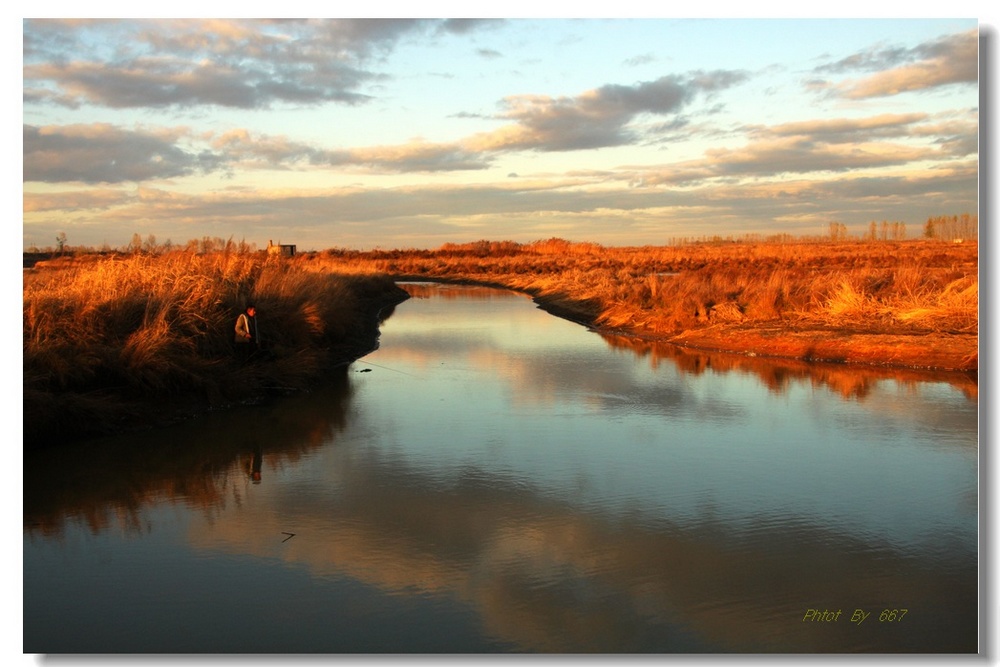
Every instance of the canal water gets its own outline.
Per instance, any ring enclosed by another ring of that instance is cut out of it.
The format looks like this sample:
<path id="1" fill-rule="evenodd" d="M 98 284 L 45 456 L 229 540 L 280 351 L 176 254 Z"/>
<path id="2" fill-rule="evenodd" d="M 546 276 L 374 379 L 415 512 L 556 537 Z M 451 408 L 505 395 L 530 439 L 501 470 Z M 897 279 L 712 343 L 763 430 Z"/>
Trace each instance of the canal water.
<path id="1" fill-rule="evenodd" d="M 409 283 L 411 295 L 382 325 L 381 346 L 312 393 L 213 414 L 176 426 L 44 453 L 24 460 L 24 653 L 714 653 L 977 652 L 978 633 L 978 383 L 967 375 L 862 369 L 703 353 L 624 338 L 609 338 L 541 311 L 524 295 L 484 288 Z"/>

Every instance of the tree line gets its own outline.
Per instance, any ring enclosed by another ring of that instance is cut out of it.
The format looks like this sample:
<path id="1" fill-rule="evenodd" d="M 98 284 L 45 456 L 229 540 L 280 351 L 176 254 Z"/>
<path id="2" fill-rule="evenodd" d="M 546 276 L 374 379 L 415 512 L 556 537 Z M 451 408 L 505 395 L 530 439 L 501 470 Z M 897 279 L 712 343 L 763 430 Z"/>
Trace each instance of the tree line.
<path id="1" fill-rule="evenodd" d="M 967 213 L 959 215 L 930 217 L 924 225 L 924 237 L 931 239 L 953 240 L 978 239 L 978 216 Z"/>
<path id="2" fill-rule="evenodd" d="M 118 247 L 113 247 L 106 243 L 99 247 L 85 246 L 73 246 L 68 244 L 68 238 L 65 232 L 59 232 L 55 238 L 56 246 L 39 247 L 33 244 L 27 247 L 24 252 L 32 254 L 41 253 L 49 254 L 82 253 L 161 254 L 176 251 L 191 252 L 197 254 L 228 251 L 229 252 L 254 252 L 258 250 L 256 244 L 243 241 L 234 241 L 231 237 L 227 239 L 205 236 L 201 238 L 191 239 L 181 244 L 177 244 L 168 239 L 160 243 L 155 234 L 149 234 L 144 238 L 138 233 L 134 233 L 129 243 Z"/>
<path id="3" fill-rule="evenodd" d="M 740 235 L 688 237 L 671 237 L 665 241 L 667 246 L 680 246 L 696 243 L 790 243 L 804 241 L 815 242 L 824 240 L 840 242 L 856 239 L 863 241 L 901 241 L 907 238 L 906 222 L 882 220 L 869 222 L 860 234 L 852 235 L 844 223 L 831 221 L 826 234 L 815 236 L 806 235 L 745 233 Z M 241 252 L 253 252 L 257 250 L 256 244 L 208 236 L 189 240 L 183 244 L 175 244 L 169 239 L 161 243 L 153 233 L 143 237 L 136 232 L 125 247 L 114 248 L 105 243 L 102 247 L 68 246 L 66 232 L 59 232 L 55 238 L 56 245 L 43 248 L 32 245 L 25 249 L 26 253 L 107 253 L 116 252 L 133 254 L 142 253 L 156 254 L 174 251 L 205 253 L 220 251 Z M 978 239 L 978 215 L 965 213 L 959 215 L 945 215 L 929 217 L 923 227 L 923 238 L 952 241 Z M 472 244 L 446 243 L 441 251 L 467 252 L 473 249 L 483 255 L 508 254 L 521 245 L 512 241 L 479 241 Z M 554 239 L 528 244 L 535 246 L 552 244 Z"/>

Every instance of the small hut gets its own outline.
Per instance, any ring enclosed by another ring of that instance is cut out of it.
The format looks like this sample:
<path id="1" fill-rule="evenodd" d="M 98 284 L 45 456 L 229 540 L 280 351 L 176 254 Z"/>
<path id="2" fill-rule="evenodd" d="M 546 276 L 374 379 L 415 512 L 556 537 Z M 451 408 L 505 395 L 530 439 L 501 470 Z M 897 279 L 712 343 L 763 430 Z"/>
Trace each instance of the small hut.
<path id="1" fill-rule="evenodd" d="M 274 244 L 273 241 L 269 240 L 267 251 L 268 255 L 277 255 L 291 257 L 295 255 L 296 249 L 296 245 L 290 244 L 281 244 L 279 239 L 279 244 Z"/>

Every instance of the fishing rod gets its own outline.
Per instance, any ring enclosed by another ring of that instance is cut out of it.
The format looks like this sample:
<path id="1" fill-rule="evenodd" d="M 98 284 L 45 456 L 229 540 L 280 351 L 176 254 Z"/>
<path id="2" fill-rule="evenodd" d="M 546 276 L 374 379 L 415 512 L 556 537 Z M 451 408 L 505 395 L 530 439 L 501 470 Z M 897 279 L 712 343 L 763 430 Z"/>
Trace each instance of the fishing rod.
<path id="1" fill-rule="evenodd" d="M 357 359 L 356 362 L 364 363 L 369 365 L 383 369 L 402 374 L 412 377 L 416 378 L 418 376 L 402 371 L 384 366 L 368 361 Z"/>

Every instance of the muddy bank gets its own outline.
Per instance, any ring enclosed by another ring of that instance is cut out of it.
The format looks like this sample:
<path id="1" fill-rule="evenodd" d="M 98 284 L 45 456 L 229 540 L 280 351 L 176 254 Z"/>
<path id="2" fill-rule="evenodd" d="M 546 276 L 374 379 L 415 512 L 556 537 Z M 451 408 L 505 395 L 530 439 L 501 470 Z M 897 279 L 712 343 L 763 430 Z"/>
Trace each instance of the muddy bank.
<path id="1" fill-rule="evenodd" d="M 930 332 L 932 333 L 912 334 L 873 333 L 840 330 L 797 330 L 779 327 L 743 327 L 735 325 L 720 325 L 704 329 L 689 331 L 666 338 L 668 342 L 701 349 L 717 350 L 804 360 L 937 370 L 978 371 L 978 335 Z"/>
<path id="2" fill-rule="evenodd" d="M 717 323 L 676 333 L 662 333 L 645 330 L 639 327 L 605 327 L 600 324 L 601 304 L 595 300 L 581 300 L 561 291 L 547 292 L 531 289 L 517 289 L 499 282 L 409 275 L 396 277 L 402 281 L 421 281 L 485 286 L 516 291 L 529 295 L 538 307 L 556 316 L 588 327 L 600 333 L 616 336 L 632 336 L 643 340 L 664 342 L 699 350 L 804 361 L 815 361 L 915 369 L 972 372 L 978 372 L 978 334 L 932 332 L 914 333 L 876 332 L 837 328 L 814 328 L 774 322 L 754 323 Z"/>
<path id="3" fill-rule="evenodd" d="M 884 366 L 976 371 L 978 367 L 978 242 L 956 244 L 935 240 L 879 242 L 790 240 L 779 242 L 696 243 L 664 246 L 610 247 L 552 239 L 531 244 L 481 242 L 443 247 L 438 251 L 376 251 L 346 255 L 329 254 L 318 260 L 333 268 L 364 260 L 371 269 L 419 280 L 447 280 L 501 286 L 531 295 L 546 311 L 599 330 L 668 341 L 693 348 L 774 357 Z"/>
<path id="4" fill-rule="evenodd" d="M 603 328 L 597 321 L 600 311 L 596 303 L 572 300 L 566 294 L 532 294 L 539 307 L 557 316 L 589 326 L 596 331 L 616 335 L 628 335 L 708 351 L 715 351 L 776 358 L 934 370 L 978 371 L 978 334 L 937 332 L 917 333 L 881 333 L 840 328 L 809 328 L 773 322 L 753 324 L 719 323 L 672 334 L 657 333 L 629 327 Z"/>

